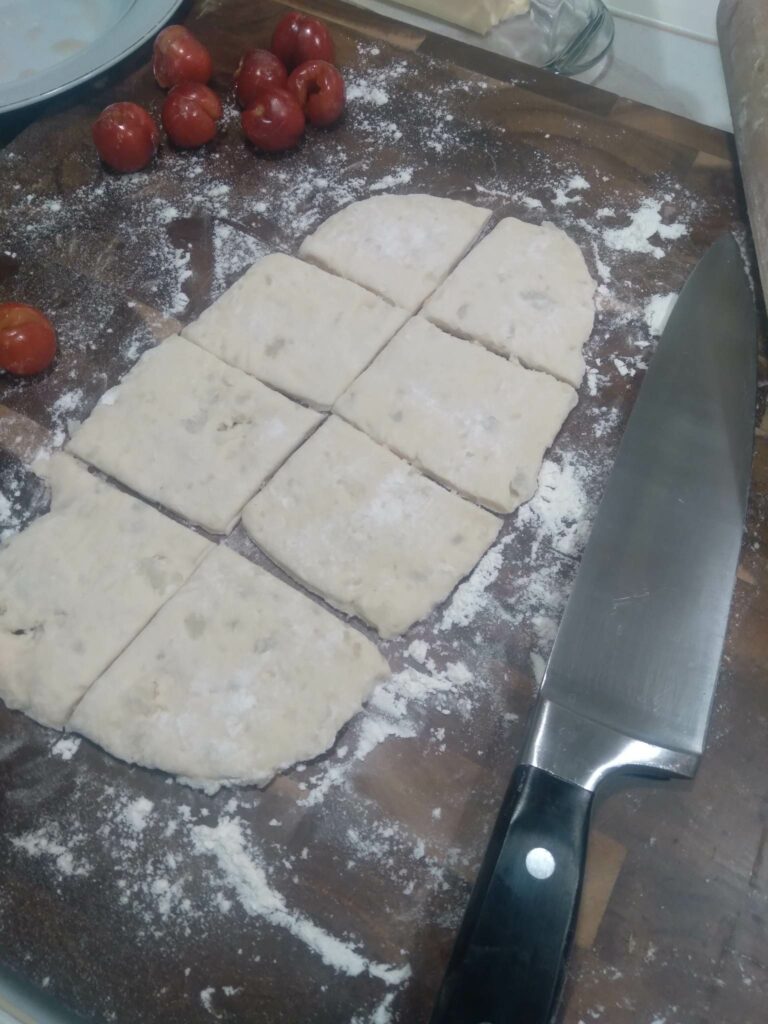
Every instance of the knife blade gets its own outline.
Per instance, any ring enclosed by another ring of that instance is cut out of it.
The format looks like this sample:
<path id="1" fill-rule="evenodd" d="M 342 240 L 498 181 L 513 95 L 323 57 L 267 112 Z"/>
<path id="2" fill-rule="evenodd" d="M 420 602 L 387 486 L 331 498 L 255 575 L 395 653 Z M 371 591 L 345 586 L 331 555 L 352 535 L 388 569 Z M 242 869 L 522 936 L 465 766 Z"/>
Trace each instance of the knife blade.
<path id="1" fill-rule="evenodd" d="M 623 437 L 551 653 L 517 767 L 499 813 L 437 997 L 430 1024 L 547 1024 L 556 1012 L 579 901 L 594 789 L 611 773 L 623 772 L 667 778 L 693 776 L 702 753 L 724 641 L 747 507 L 754 429 L 757 355 L 755 306 L 737 243 L 727 234 L 712 246 L 694 270 L 676 302 L 650 364 Z"/>

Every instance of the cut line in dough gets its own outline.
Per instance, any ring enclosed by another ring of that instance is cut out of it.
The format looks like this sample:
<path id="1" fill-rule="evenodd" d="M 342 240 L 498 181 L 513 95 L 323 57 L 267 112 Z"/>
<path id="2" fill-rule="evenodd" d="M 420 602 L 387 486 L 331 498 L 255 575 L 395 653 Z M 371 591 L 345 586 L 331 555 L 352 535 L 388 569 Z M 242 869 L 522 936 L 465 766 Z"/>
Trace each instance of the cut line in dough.
<path id="1" fill-rule="evenodd" d="M 10 708 L 21 710 L 45 725 L 60 728 L 85 691 L 187 579 L 211 546 L 207 540 L 171 520 L 144 503 L 104 483 L 68 455 L 58 453 L 42 466 L 52 489 L 51 510 L 9 541 L 0 552 L 0 696 Z"/>
<path id="2" fill-rule="evenodd" d="M 101 677 L 81 702 L 67 725 L 125 761 L 170 772 L 209 789 L 221 784 L 266 784 L 279 770 L 315 757 L 331 747 L 339 730 L 360 708 L 378 682 L 389 676 L 388 664 L 369 640 L 306 596 L 222 545 L 206 558 L 193 575 Z"/>
<path id="3" fill-rule="evenodd" d="M 578 245 L 560 229 L 546 222 L 539 227 L 511 217 L 501 221 L 456 268 L 425 305 L 422 314 L 448 332 L 480 342 L 499 354 L 517 359 L 526 367 L 547 372 L 577 388 L 586 369 L 581 349 L 591 334 L 594 318 L 593 294 L 595 286 Z"/>
<path id="4" fill-rule="evenodd" d="M 410 312 L 415 312 L 475 242 L 491 215 L 491 211 L 459 201 L 420 194 L 375 196 L 349 205 L 330 217 L 302 243 L 299 255 L 340 276 L 368 288 Z"/>
<path id="5" fill-rule="evenodd" d="M 235 524 L 244 505 L 271 474 L 321 421 L 321 415 L 297 404 L 180 337 L 172 336 L 144 354 L 118 387 L 107 393 L 68 443 L 68 450 L 147 498 L 215 534 L 226 534 Z"/>
<path id="6" fill-rule="evenodd" d="M 291 396 L 326 411 L 346 387 L 366 367 L 407 318 L 407 313 L 367 290 L 305 262 L 283 254 L 273 254 L 260 260 L 194 322 L 184 329 L 181 334 L 219 358 Z"/>
<path id="7" fill-rule="evenodd" d="M 578 398 L 572 387 L 544 373 L 531 371 L 470 342 L 449 335 L 419 316 L 410 321 L 336 404 L 335 412 L 445 485 L 495 511 L 509 513 L 534 495 L 542 459 Z"/>
<path id="8" fill-rule="evenodd" d="M 367 621 L 384 637 L 393 637 L 428 615 L 472 569 L 499 532 L 501 520 L 430 481 L 396 455 L 333 415 L 288 461 L 243 511 L 243 523 L 248 533 L 276 564 L 339 610 Z"/>

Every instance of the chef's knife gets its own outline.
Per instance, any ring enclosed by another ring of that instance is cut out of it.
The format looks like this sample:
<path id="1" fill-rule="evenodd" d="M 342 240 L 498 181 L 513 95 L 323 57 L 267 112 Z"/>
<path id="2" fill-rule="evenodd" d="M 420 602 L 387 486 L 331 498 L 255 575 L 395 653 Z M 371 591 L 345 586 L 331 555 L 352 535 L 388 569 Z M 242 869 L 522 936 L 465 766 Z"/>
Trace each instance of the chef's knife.
<path id="1" fill-rule="evenodd" d="M 674 306 L 630 417 L 550 656 L 521 757 L 504 800 L 439 992 L 430 1024 L 547 1024 L 555 1013 L 579 900 L 591 805 L 595 789 L 611 772 L 692 777 L 701 755 L 718 672 L 745 519 L 752 455 L 756 385 L 756 324 L 753 301 L 738 246 L 730 234 L 720 239 L 699 262 Z"/>

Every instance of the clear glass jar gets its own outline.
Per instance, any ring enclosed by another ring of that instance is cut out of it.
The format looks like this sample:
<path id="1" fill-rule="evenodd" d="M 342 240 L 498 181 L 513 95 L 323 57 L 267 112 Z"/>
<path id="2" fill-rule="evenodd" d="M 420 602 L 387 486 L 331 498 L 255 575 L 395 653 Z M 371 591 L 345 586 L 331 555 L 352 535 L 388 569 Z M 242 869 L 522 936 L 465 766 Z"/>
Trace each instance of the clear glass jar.
<path id="1" fill-rule="evenodd" d="M 509 40 L 510 46 L 509 55 L 526 62 L 567 75 L 581 73 L 594 66 L 607 52 L 613 42 L 614 26 L 611 16 L 602 0 L 532 0 L 529 15 L 514 18 L 498 26 L 495 32 Z"/>

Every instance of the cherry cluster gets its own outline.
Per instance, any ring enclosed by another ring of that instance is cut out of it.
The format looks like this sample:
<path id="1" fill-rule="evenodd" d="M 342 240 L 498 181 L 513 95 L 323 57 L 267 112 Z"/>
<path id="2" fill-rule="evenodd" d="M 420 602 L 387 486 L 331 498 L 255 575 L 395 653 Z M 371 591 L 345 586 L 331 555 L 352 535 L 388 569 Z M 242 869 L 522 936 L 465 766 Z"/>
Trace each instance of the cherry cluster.
<path id="1" fill-rule="evenodd" d="M 270 50 L 250 49 L 242 57 L 234 76 L 235 96 L 242 109 L 241 120 L 245 135 L 258 150 L 277 152 L 294 147 L 302 140 L 307 124 L 324 129 L 337 122 L 345 108 L 345 83 L 335 64 L 335 48 L 328 28 L 319 20 L 296 12 L 286 14 L 275 27 Z M 220 98 L 208 84 L 213 73 L 213 63 L 208 49 L 183 25 L 171 25 L 162 30 L 154 41 L 153 70 L 158 86 L 169 91 L 161 111 L 161 124 L 172 144 L 181 148 L 198 148 L 215 138 L 223 111 Z M 143 106 L 130 102 L 117 102 L 104 109 L 92 127 L 93 139 L 100 157 L 111 169 L 129 173 L 146 167 L 157 151 L 161 133 L 152 115 Z"/>

